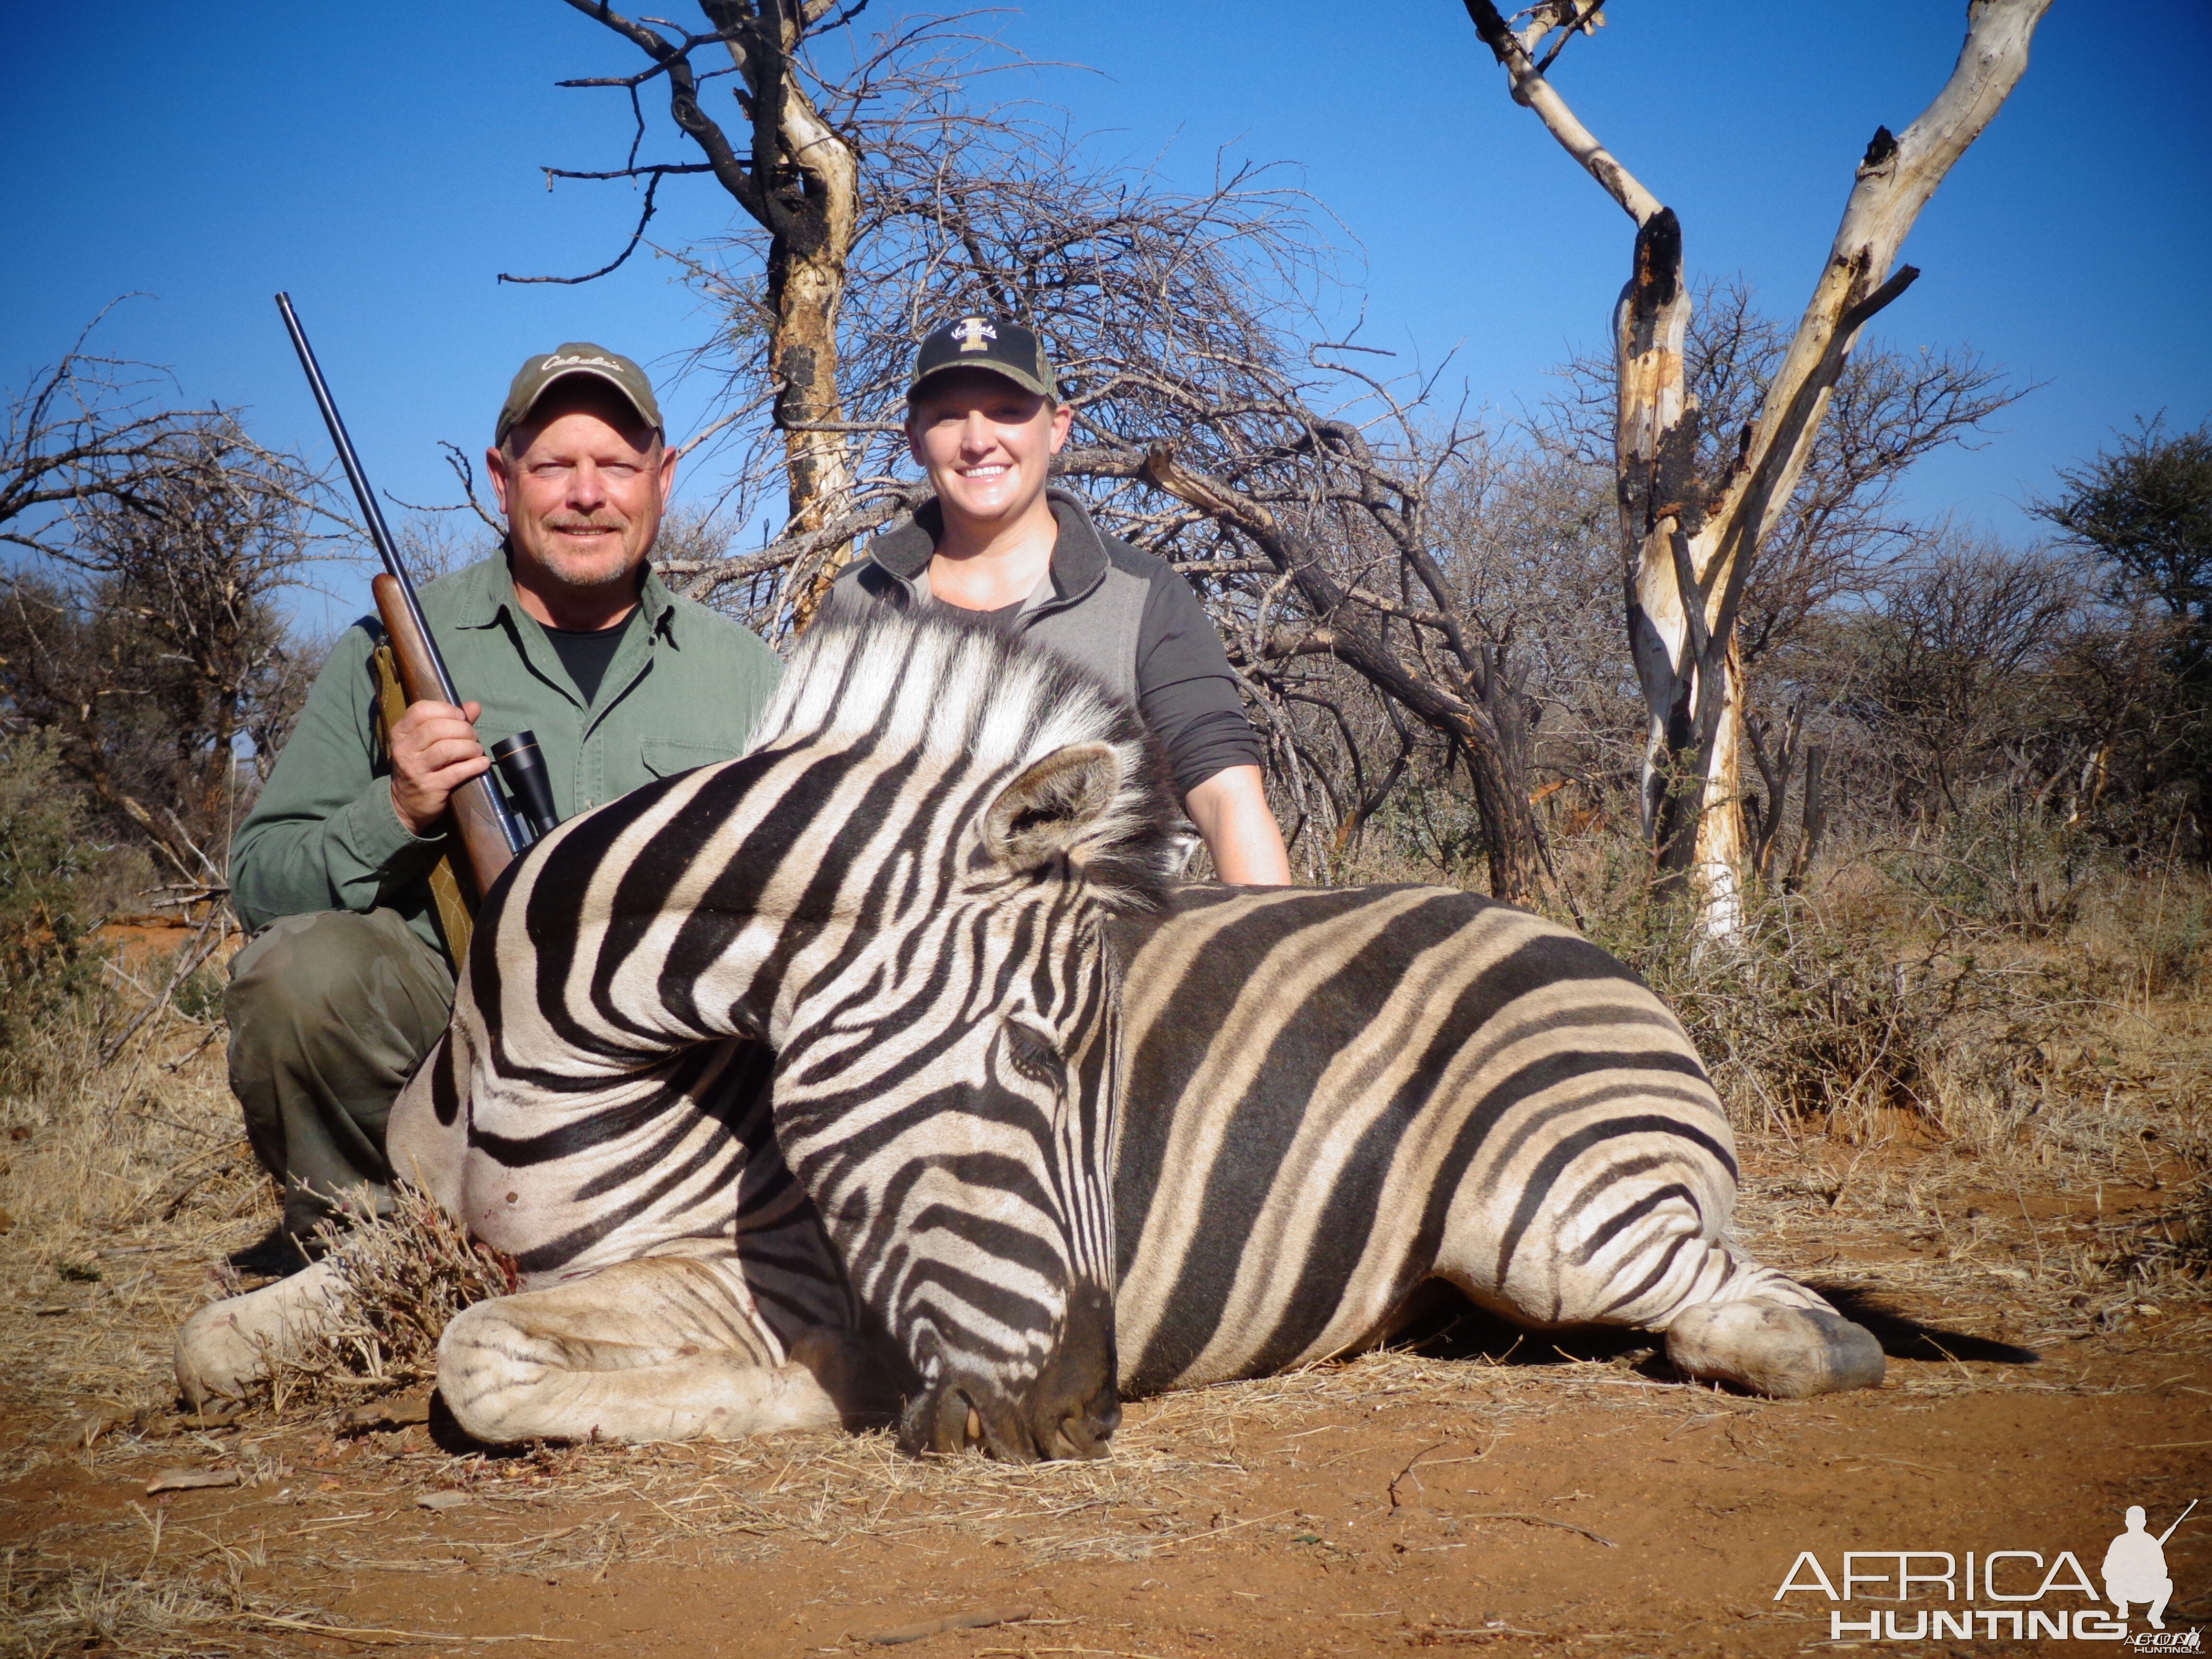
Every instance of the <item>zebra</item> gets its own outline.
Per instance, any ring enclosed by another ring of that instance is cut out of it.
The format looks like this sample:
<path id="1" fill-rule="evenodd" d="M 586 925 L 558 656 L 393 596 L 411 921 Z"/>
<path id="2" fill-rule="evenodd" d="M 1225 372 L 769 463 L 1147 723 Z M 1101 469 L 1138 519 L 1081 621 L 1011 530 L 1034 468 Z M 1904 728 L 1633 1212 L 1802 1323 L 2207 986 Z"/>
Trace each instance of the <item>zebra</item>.
<path id="1" fill-rule="evenodd" d="M 483 1439 L 722 1437 L 897 1417 L 902 1446 L 1028 1457 L 1103 1455 L 1127 1395 L 1264 1373 L 1386 1340 L 1433 1280 L 1532 1328 L 1610 1322 L 1657 1332 L 1684 1374 L 1788 1396 L 1880 1382 L 1880 1346 L 1808 1289 L 1745 1258 L 1727 1237 L 1737 1172 L 1725 1114 L 1682 1028 L 1631 972 L 1582 938 L 1527 912 L 1447 888 L 1172 889 L 1162 773 L 1129 709 L 1032 646 L 928 617 L 829 615 L 806 637 L 747 756 L 655 785 L 566 825 L 489 897 L 448 1033 L 394 1108 L 394 1165 L 519 1264 L 525 1289 L 465 1310 L 440 1343 L 439 1387 L 460 1425 Z M 331 1263 L 195 1315 L 179 1336 L 178 1371 L 188 1398 L 233 1390 L 331 1304 L 337 1266 Z"/>
<path id="2" fill-rule="evenodd" d="M 441 1339 L 440 1389 L 465 1429 L 490 1441 L 552 1436 L 585 1418 L 607 1438 L 681 1438 L 848 1420 L 886 1390 L 907 1400 L 903 1433 L 915 1447 L 981 1443 L 1005 1457 L 1096 1455 L 1119 1421 L 1112 1350 L 1110 1161 L 1118 1019 L 1103 928 L 1111 915 L 1161 904 L 1172 849 L 1163 770 L 1134 713 L 1074 667 L 940 619 L 864 621 L 829 613 L 808 633 L 743 757 L 655 783 L 561 825 L 486 896 L 448 1029 L 395 1103 L 387 1138 L 392 1166 L 517 1263 L 523 1291 L 464 1312 Z M 331 1308 L 343 1264 L 332 1261 L 192 1316 L 176 1345 L 186 1398 L 232 1390 Z"/>

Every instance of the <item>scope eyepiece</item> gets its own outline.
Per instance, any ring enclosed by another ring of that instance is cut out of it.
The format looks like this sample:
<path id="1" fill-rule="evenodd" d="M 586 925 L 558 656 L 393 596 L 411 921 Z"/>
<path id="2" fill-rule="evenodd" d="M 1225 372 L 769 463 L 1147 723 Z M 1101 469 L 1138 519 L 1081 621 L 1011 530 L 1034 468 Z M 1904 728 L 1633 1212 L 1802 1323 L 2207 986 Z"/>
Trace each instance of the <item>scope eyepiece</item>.
<path id="1" fill-rule="evenodd" d="M 549 775 L 533 731 L 519 732 L 490 745 L 489 752 L 499 771 L 515 813 L 534 841 L 553 831 L 560 821 L 552 797 Z"/>

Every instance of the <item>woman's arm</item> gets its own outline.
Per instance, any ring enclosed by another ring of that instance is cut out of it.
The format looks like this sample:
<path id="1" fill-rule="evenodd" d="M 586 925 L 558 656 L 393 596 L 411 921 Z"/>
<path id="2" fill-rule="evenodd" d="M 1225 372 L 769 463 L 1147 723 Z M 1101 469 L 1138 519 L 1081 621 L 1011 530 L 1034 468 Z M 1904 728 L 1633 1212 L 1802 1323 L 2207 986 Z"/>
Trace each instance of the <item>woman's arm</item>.
<path id="1" fill-rule="evenodd" d="M 1289 885 L 1291 880 L 1286 850 L 1265 793 L 1261 769 L 1254 764 L 1226 767 L 1193 787 L 1185 797 L 1185 809 L 1206 842 L 1220 879 L 1232 885 Z"/>

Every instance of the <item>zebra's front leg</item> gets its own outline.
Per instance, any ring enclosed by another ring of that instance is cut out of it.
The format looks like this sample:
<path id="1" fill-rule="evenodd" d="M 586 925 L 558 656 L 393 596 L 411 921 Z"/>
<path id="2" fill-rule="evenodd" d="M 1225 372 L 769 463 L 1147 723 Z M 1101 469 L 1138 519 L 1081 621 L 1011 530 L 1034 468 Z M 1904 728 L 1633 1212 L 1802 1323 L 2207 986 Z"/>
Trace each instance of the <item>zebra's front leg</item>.
<path id="1" fill-rule="evenodd" d="M 437 1349 L 439 1389 L 462 1429 L 484 1443 L 599 1437 L 627 1442 L 737 1439 L 787 1430 L 833 1426 L 842 1421 L 856 1395 L 856 1357 L 841 1332 L 800 1339 L 790 1352 L 760 1317 L 738 1261 L 646 1256 L 553 1285 L 473 1304 L 448 1324 Z"/>
<path id="2" fill-rule="evenodd" d="M 258 1384 L 267 1381 L 277 1365 L 302 1353 L 315 1337 L 339 1322 L 343 1303 L 342 1261 L 334 1255 L 276 1283 L 200 1307 L 179 1327 L 173 1346 L 175 1371 L 183 1399 L 197 1411 L 216 1400 L 243 1398 Z"/>

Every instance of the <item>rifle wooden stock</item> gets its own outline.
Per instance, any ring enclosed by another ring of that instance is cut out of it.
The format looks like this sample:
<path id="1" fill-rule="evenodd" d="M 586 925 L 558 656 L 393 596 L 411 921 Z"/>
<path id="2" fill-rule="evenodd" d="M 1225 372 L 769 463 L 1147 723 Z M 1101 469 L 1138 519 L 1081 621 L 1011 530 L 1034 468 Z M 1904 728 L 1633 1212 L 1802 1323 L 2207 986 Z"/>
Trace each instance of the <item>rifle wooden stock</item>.
<path id="1" fill-rule="evenodd" d="M 458 786 L 449 797 L 449 811 L 480 899 L 513 860 L 489 770 Z M 371 589 L 397 665 L 402 687 L 410 706 L 425 701 L 444 701 L 432 644 L 416 625 L 398 581 L 388 573 L 374 576 Z"/>

